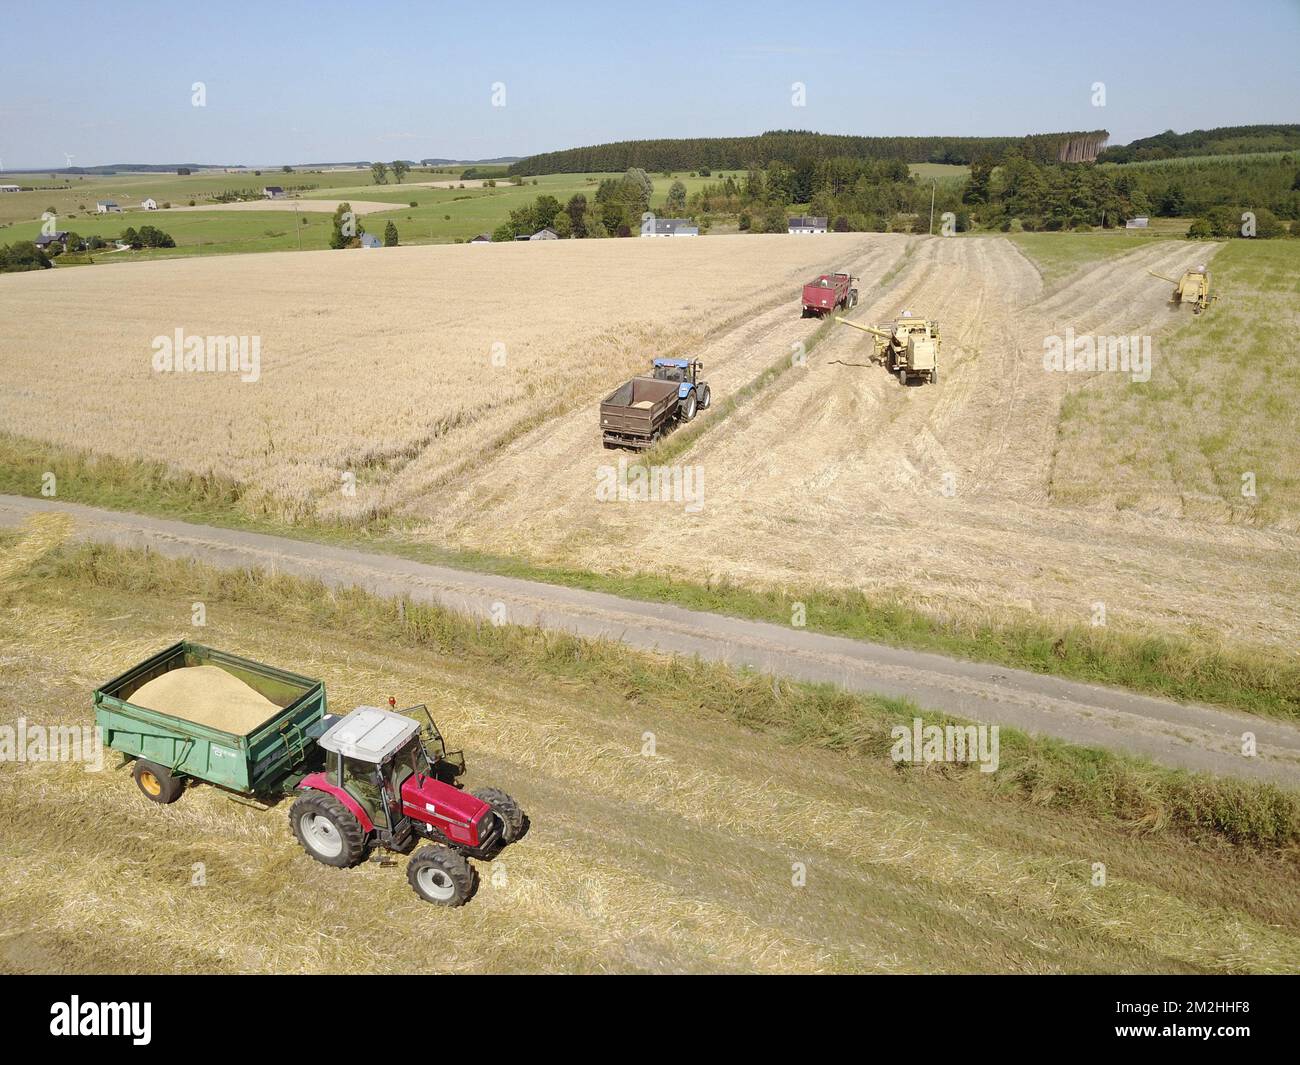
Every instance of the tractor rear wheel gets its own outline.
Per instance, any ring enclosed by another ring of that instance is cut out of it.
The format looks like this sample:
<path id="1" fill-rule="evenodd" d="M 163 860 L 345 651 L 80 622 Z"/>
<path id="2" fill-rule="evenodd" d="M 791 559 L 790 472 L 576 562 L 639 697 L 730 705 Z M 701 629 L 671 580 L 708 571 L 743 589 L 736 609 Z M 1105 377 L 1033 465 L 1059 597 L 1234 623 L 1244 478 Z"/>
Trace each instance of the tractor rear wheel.
<path id="1" fill-rule="evenodd" d="M 688 396 L 682 408 L 680 416 L 681 420 L 685 422 L 689 422 L 695 417 L 698 407 L 698 398 L 695 391 L 691 391 Z"/>
<path id="2" fill-rule="evenodd" d="M 463 856 L 448 848 L 440 846 L 426 846 L 418 851 L 408 863 L 407 878 L 414 891 L 425 901 L 438 905 L 454 907 L 463 905 L 473 894 L 476 877 L 473 869 Z"/>
<path id="3" fill-rule="evenodd" d="M 293 832 L 309 855 L 324 864 L 339 868 L 352 867 L 364 859 L 367 849 L 366 834 L 356 816 L 337 799 L 325 793 L 318 792 L 301 795 L 294 803 L 288 815 Z"/>
<path id="4" fill-rule="evenodd" d="M 184 789 L 183 780 L 175 777 L 169 769 L 147 760 L 138 759 L 133 770 L 133 779 L 143 794 L 151 801 L 161 804 L 169 804 L 179 799 Z"/>
<path id="5" fill-rule="evenodd" d="M 517 802 L 508 794 L 497 788 L 488 787 L 472 792 L 473 795 L 489 805 L 502 823 L 502 837 L 505 843 L 512 843 L 522 835 L 525 825 L 525 814 Z"/>

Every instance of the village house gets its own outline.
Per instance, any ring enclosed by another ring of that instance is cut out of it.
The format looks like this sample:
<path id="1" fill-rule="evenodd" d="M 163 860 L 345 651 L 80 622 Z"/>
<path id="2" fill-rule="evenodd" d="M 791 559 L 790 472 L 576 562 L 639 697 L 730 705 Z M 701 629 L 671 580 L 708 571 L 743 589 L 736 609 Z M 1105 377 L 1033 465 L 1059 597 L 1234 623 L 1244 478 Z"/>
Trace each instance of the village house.
<path id="1" fill-rule="evenodd" d="M 827 230 L 827 217 L 800 216 L 788 218 L 788 234 L 825 234 Z"/>
<path id="2" fill-rule="evenodd" d="M 48 250 L 54 245 L 58 245 L 63 251 L 67 250 L 69 231 L 60 231 L 50 234 L 43 234 L 34 239 L 34 246 L 42 250 Z"/>
<path id="3" fill-rule="evenodd" d="M 699 228 L 687 219 L 663 219 L 655 218 L 650 228 L 642 230 L 640 236 L 645 237 L 699 237 Z"/>

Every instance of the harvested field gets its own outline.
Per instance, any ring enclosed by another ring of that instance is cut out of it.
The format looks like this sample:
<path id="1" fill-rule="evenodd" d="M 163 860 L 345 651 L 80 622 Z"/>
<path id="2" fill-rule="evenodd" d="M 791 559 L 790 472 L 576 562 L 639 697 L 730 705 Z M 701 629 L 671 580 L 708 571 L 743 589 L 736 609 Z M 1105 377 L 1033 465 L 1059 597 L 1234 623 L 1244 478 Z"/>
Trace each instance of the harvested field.
<path id="1" fill-rule="evenodd" d="M 1108 457 L 1060 450 L 1058 427 L 1063 403 L 1076 390 L 1119 383 L 1042 370 L 1043 337 L 1072 328 L 1077 334 L 1154 333 L 1162 372 L 1180 373 L 1184 349 L 1159 346 L 1172 324 L 1165 286 L 1148 286 L 1146 268 L 1175 273 L 1208 254 L 1206 247 L 1162 241 L 1085 268 L 1045 298 L 1034 267 L 1005 239 L 908 241 L 911 253 L 884 295 L 865 277 L 855 321 L 885 321 L 905 308 L 941 319 L 944 336 L 940 385 L 904 388 L 869 361 L 870 343 L 846 328 L 832 332 L 807 361 L 669 461 L 700 466 L 705 502 L 696 514 L 671 503 L 598 502 L 591 490 L 597 466 L 615 461 L 586 425 L 552 421 L 517 439 L 467 477 L 449 478 L 436 507 L 415 503 L 408 511 L 425 522 L 429 539 L 617 572 L 646 570 L 654 557 L 699 559 L 703 577 L 794 588 L 825 585 L 863 589 L 927 609 L 979 616 L 1045 615 L 1086 624 L 1097 602 L 1105 603 L 1109 625 L 1219 635 L 1294 651 L 1300 633 L 1300 540 L 1291 527 L 1228 522 L 1231 510 L 1184 512 L 1176 484 L 1162 502 L 1144 507 L 1064 506 L 1052 495 L 1053 476 L 1106 484 L 1114 464 Z M 781 358 L 782 344 L 736 331 L 715 339 L 700 351 L 722 397 Z"/>
<path id="2" fill-rule="evenodd" d="M 471 788 L 491 783 L 515 794 L 532 817 L 532 830 L 491 864 L 479 862 L 480 891 L 463 910 L 442 910 L 419 901 L 405 883 L 405 859 L 337 871 L 310 860 L 290 835 L 285 804 L 256 810 L 212 786 L 194 786 L 173 806 L 148 803 L 108 752 L 99 770 L 69 761 L 0 763 L 0 795 L 8 814 L 0 846 L 0 968 L 7 972 L 735 972 L 1285 972 L 1300 963 L 1295 854 L 1189 840 L 1164 829 L 1159 807 L 1130 824 L 998 795 L 979 772 L 901 771 L 886 758 L 799 747 L 739 726 L 726 710 L 758 704 L 768 681 L 747 682 L 652 658 L 629 663 L 620 649 L 581 647 L 489 627 L 478 635 L 446 628 L 451 650 L 374 630 L 372 609 L 341 595 L 333 607 L 285 584 L 216 580 L 162 561 L 100 559 L 93 568 L 65 571 L 31 562 L 0 588 L 0 724 L 86 725 L 94 686 L 175 637 L 179 602 L 204 585 L 210 644 L 324 678 L 335 712 L 363 703 L 427 701 L 448 739 L 465 747 Z M 783 685 L 780 702 L 808 704 Z M 647 729 L 657 738 L 652 757 L 642 747 Z M 1106 866 L 1106 886 L 1095 885 L 1096 862 Z M 410 930 L 394 952 L 394 927 Z M 0 561 L 15 540 L 0 538 Z"/>
<path id="3" fill-rule="evenodd" d="M 1180 320 L 1146 269 L 1172 274 L 1215 253 L 1215 247 L 1160 239 L 1098 262 L 1084 256 L 1046 292 L 1035 266 L 1004 238 L 925 239 L 893 235 L 836 235 L 814 241 L 748 236 L 682 241 L 593 241 L 504 246 L 394 249 L 379 257 L 333 255 L 135 265 L 125 270 L 13 276 L 0 285 L 0 345 L 17 354 L 1 368 L 0 426 L 21 435 L 222 474 L 252 486 L 243 504 L 281 519 L 397 517 L 401 534 L 424 542 L 613 573 L 651 572 L 664 559 L 690 563 L 690 578 L 789 588 L 850 587 L 937 612 L 1005 618 L 1044 616 L 1085 624 L 1102 602 L 1110 625 L 1136 632 L 1167 631 L 1287 650 L 1300 643 L 1300 541 L 1277 467 L 1260 479 L 1265 505 L 1248 512 L 1227 504 L 1233 482 L 1221 477 L 1222 507 L 1190 498 L 1182 474 L 1153 479 L 1138 498 L 1114 496 L 1116 461 L 1074 441 L 1126 445 L 1123 432 L 1092 433 L 1074 417 L 1064 437 L 1060 425 L 1075 396 L 1119 383 L 1043 371 L 1044 338 L 1061 332 L 1152 335 L 1158 372 L 1208 390 L 1212 376 L 1182 372 L 1205 352 L 1183 345 Z M 703 471 L 704 506 L 597 499 L 597 478 L 627 455 L 601 449 L 594 405 L 619 381 L 669 353 L 701 357 L 716 400 L 678 447 L 669 436 L 663 461 Z M 883 322 L 905 307 L 943 322 L 941 384 L 904 389 L 868 360 L 869 345 L 857 332 L 798 318 L 798 282 L 832 266 L 862 275 L 856 321 Z M 263 378 L 255 386 L 201 374 L 153 375 L 148 363 L 150 337 L 182 325 L 189 333 L 260 334 Z M 791 366 L 792 345 L 822 338 L 804 364 Z M 148 424 L 117 416 L 125 404 L 154 413 Z M 732 411 L 726 401 L 759 382 L 769 384 Z M 1130 385 L 1124 402 L 1144 404 L 1150 394 Z M 1160 437 L 1174 407 L 1144 430 Z M 1233 312 L 1224 300 L 1197 327 Z M 355 497 L 340 490 L 347 472 L 356 474 Z"/>

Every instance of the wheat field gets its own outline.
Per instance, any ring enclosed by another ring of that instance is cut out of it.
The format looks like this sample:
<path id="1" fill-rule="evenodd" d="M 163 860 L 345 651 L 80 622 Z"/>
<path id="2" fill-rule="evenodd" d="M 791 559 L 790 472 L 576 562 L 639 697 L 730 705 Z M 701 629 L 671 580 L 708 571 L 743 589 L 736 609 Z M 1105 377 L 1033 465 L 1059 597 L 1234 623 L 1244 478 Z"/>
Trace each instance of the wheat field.
<path id="1" fill-rule="evenodd" d="M 775 237 L 718 237 L 705 240 L 624 240 L 386 249 L 381 253 L 325 252 L 140 264 L 104 269 L 43 272 L 5 277 L 0 293 L 0 427 L 14 433 L 113 455 L 162 461 L 193 473 L 215 473 L 249 485 L 249 503 L 286 520 L 310 515 L 346 519 L 411 507 L 447 465 L 485 452 L 547 417 L 575 408 L 595 426 L 590 404 L 656 356 L 689 351 L 711 327 L 780 298 L 796 307 L 802 279 L 859 253 L 867 238 L 845 234 L 814 243 Z M 230 372 L 156 372 L 154 341 L 181 329 L 185 337 L 246 337 L 259 339 L 260 372 L 254 382 Z"/>
<path id="2" fill-rule="evenodd" d="M 805 590 L 846 588 L 944 617 L 1086 624 L 1102 602 L 1109 626 L 1139 635 L 1162 632 L 1293 652 L 1300 629 L 1294 478 L 1285 460 L 1293 376 L 1284 360 L 1255 361 L 1240 388 L 1218 387 L 1212 343 L 1251 307 L 1272 308 L 1285 297 L 1285 276 L 1265 292 L 1249 269 L 1216 273 L 1227 295 L 1204 319 L 1179 321 L 1147 269 L 1176 274 L 1217 249 L 1165 239 L 1083 266 L 1053 283 L 1005 238 L 930 239 L 892 234 L 839 234 L 811 240 L 752 235 L 683 240 L 565 241 L 173 261 L 4 277 L 0 293 L 0 431 L 125 459 L 149 459 L 239 484 L 235 506 L 270 524 L 384 520 L 385 532 L 415 550 L 447 549 L 626 578 L 655 571 L 662 558 L 693 560 L 688 579 L 770 589 L 800 600 Z M 650 463 L 698 471 L 702 506 L 603 499 L 597 489 L 621 455 L 601 448 L 597 402 L 657 354 L 702 358 L 716 404 L 650 455 Z M 800 281 L 832 267 L 860 276 L 856 321 L 884 322 L 905 307 L 943 320 L 942 382 L 906 390 L 870 362 L 862 334 L 799 316 Z M 1069 328 L 1078 333 L 1153 335 L 1157 362 L 1151 386 L 1043 372 L 1043 338 Z M 254 383 L 230 373 L 155 373 L 151 343 L 175 332 L 257 338 L 261 360 Z M 148 510 L 153 483 L 136 477 L 111 505 Z M 1257 504 L 1242 506 L 1236 487 L 1245 468 L 1258 482 Z M 807 360 L 792 366 L 792 351 L 816 341 Z M 1240 438 L 1274 442 L 1244 455 Z M 76 464 L 55 450 L 52 473 Z M 1241 411 L 1256 413 L 1243 435 Z"/>

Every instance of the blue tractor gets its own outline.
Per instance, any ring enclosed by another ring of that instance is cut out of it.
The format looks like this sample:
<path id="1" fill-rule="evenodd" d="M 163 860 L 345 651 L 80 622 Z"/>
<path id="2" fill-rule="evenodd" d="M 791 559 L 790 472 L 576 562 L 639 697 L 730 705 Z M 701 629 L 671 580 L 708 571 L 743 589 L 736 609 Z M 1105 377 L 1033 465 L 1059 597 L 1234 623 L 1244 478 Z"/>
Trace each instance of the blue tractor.
<path id="1" fill-rule="evenodd" d="M 703 367 L 702 361 L 682 358 L 654 358 L 653 363 L 653 379 L 674 382 L 678 384 L 678 417 L 680 421 L 687 422 L 693 419 L 699 409 L 708 409 L 711 403 L 711 392 L 708 384 L 698 379 Z"/>

